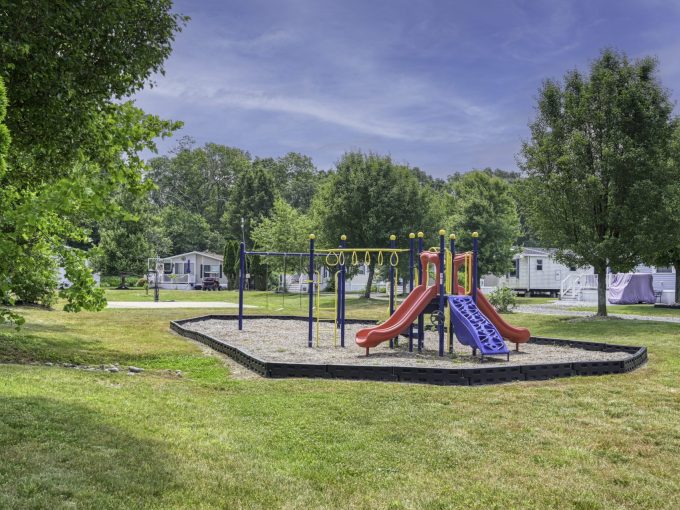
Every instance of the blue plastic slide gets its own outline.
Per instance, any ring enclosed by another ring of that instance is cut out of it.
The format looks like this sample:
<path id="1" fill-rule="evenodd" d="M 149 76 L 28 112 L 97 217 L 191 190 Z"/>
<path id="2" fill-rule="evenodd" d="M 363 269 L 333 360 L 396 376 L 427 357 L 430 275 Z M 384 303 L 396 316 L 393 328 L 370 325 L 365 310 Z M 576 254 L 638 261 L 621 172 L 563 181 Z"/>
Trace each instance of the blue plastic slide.
<path id="1" fill-rule="evenodd" d="M 454 331 L 459 341 L 464 345 L 470 346 L 474 352 L 479 349 L 481 356 L 487 356 L 505 354 L 509 356 L 509 351 L 503 339 L 494 325 L 477 307 L 471 296 L 448 296 Z"/>

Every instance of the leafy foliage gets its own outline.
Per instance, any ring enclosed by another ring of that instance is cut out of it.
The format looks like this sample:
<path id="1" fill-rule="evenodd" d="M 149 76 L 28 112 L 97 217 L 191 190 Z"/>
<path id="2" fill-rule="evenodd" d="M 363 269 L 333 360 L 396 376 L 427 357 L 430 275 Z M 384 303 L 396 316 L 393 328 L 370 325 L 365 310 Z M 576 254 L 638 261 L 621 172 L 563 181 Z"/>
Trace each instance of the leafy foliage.
<path id="1" fill-rule="evenodd" d="M 159 254 L 164 255 L 170 251 L 172 241 L 165 235 L 165 230 L 160 217 L 154 214 L 152 207 L 144 195 L 140 196 L 129 193 L 123 193 L 117 200 L 118 207 L 126 211 L 126 216 L 116 216 L 104 219 L 100 224 L 99 232 L 100 238 L 98 249 L 94 258 L 94 265 L 96 269 L 105 275 L 117 275 L 121 273 L 136 275 L 146 274 L 147 268 L 147 260 Z"/>
<path id="2" fill-rule="evenodd" d="M 652 250 L 644 255 L 643 259 L 648 263 L 659 266 L 673 266 L 675 270 L 675 301 L 680 303 L 680 125 L 676 124 L 670 148 L 670 152 L 667 164 L 663 167 L 666 171 L 665 185 L 663 189 L 660 201 L 656 203 L 653 212 L 657 214 L 647 218 L 647 222 L 641 225 L 641 229 L 650 234 L 652 238 L 649 243 Z"/>
<path id="3" fill-rule="evenodd" d="M 262 219 L 253 229 L 252 236 L 255 248 L 259 250 L 287 252 L 304 252 L 308 251 L 309 242 L 308 237 L 313 229 L 311 219 L 300 212 L 281 198 L 275 200 L 271 216 Z M 275 270 L 282 270 L 284 262 L 281 257 L 267 257 L 265 261 Z M 288 270 L 292 262 L 288 260 Z"/>
<path id="4" fill-rule="evenodd" d="M 297 153 L 291 152 L 280 158 L 255 159 L 253 165 L 265 167 L 272 177 L 274 186 L 281 198 L 296 209 L 306 212 L 310 207 L 314 196 L 317 191 L 321 178 L 310 157 Z"/>
<path id="5" fill-rule="evenodd" d="M 0 74 L 6 81 L 11 109 L 6 121 L 14 139 L 14 156 L 30 154 L 32 161 L 30 171 L 34 181 L 39 181 L 46 176 L 53 178 L 85 154 L 91 160 L 103 147 L 92 143 L 93 132 L 102 121 L 110 117 L 110 109 L 115 107 L 113 101 L 128 97 L 143 87 L 153 73 L 163 73 L 163 63 L 170 54 L 174 34 L 182 28 L 187 18 L 171 11 L 171 0 L 126 0 L 107 4 L 105 9 L 98 1 L 86 0 L 77 3 L 46 0 L 21 0 L 2 3 L 0 7 Z"/>
<path id="6" fill-rule="evenodd" d="M 227 237 L 242 239 L 242 218 L 246 246 L 252 246 L 252 230 L 261 220 L 269 215 L 275 201 L 274 181 L 270 174 L 260 165 L 256 165 L 240 173 L 236 180 L 223 219 Z"/>
<path id="7" fill-rule="evenodd" d="M 223 228 L 222 221 L 226 206 L 231 196 L 234 183 L 238 176 L 249 169 L 251 165 L 249 154 L 239 149 L 217 144 L 209 143 L 202 147 L 194 148 L 192 139 L 183 138 L 171 156 L 163 156 L 152 159 L 149 163 L 148 177 L 157 187 L 151 191 L 151 201 L 160 208 L 171 206 L 185 209 L 190 213 L 202 216 L 214 232 L 221 232 Z"/>
<path id="8" fill-rule="evenodd" d="M 671 114 L 673 105 L 656 77 L 657 62 L 649 57 L 632 62 L 624 55 L 606 49 L 592 64 L 588 76 L 572 70 L 565 75 L 563 84 L 553 80 L 546 81 L 539 92 L 536 119 L 530 124 L 531 138 L 522 147 L 523 165 L 528 175 L 523 197 L 528 221 L 542 239 L 559 249 L 558 257 L 572 266 L 593 265 L 599 278 L 598 315 L 606 315 L 605 279 L 607 266 L 616 271 L 629 271 L 651 247 L 638 227 L 649 216 L 652 205 L 659 203 L 664 183 L 663 163 L 672 132 Z"/>
<path id="9" fill-rule="evenodd" d="M 342 233 L 348 235 L 348 246 L 367 247 L 389 246 L 389 235 L 394 234 L 405 240 L 408 234 L 431 224 L 432 212 L 428 198 L 428 188 L 421 186 L 416 176 L 408 167 L 396 164 L 388 157 L 358 152 L 349 152 L 344 155 L 336 165 L 336 170 L 330 173 L 315 199 L 313 207 L 315 222 L 319 230 L 321 242 L 328 246 L 336 246 Z M 376 262 L 374 257 L 371 261 L 365 295 L 369 298 Z"/>
<path id="10" fill-rule="evenodd" d="M 504 274 L 512 267 L 513 248 L 520 233 L 518 216 L 509 183 L 487 171 L 472 171 L 465 174 L 454 176 L 450 183 L 450 191 L 458 208 L 449 220 L 458 236 L 457 249 L 461 251 L 470 251 L 472 247 L 472 239 L 469 234 L 474 231 L 479 232 L 479 274 Z"/>
<path id="11" fill-rule="evenodd" d="M 62 292 L 67 310 L 100 309 L 104 306 L 103 293 L 97 289 L 87 266 L 85 248 L 91 244 L 89 225 L 101 219 L 123 213 L 114 198 L 123 190 L 139 195 L 149 188 L 142 178 L 144 164 L 138 153 L 146 149 L 155 150 L 154 138 L 168 135 L 180 125 L 145 113 L 123 99 L 142 87 L 153 72 L 162 72 L 162 63 L 169 53 L 173 36 L 185 19 L 170 12 L 171 2 L 160 0 L 145 2 L 131 0 L 110 5 L 104 10 L 98 2 L 58 3 L 44 1 L 4 3 L 0 7 L 0 74 L 8 84 L 9 100 L 6 121 L 12 135 L 6 168 L 0 175 L 0 292 L 5 303 L 22 296 L 31 301 L 46 304 L 53 300 L 56 279 L 51 276 L 57 265 L 63 267 L 73 286 Z M 29 295 L 24 289 L 27 278 L 39 279 Z M 6 148 L 6 133 L 3 129 L 0 144 Z M 0 316 L 16 320 L 5 311 Z"/>
<path id="12" fill-rule="evenodd" d="M 177 206 L 169 206 L 162 210 L 160 216 L 165 236 L 170 240 L 170 246 L 164 250 L 159 250 L 160 255 L 175 255 L 196 250 L 220 253 L 222 245 L 221 235 L 212 230 L 207 220 L 201 215 Z"/>
<path id="13" fill-rule="evenodd" d="M 512 289 L 505 287 L 498 287 L 487 296 L 490 302 L 498 312 L 504 313 L 508 312 L 517 305 L 516 296 Z"/>

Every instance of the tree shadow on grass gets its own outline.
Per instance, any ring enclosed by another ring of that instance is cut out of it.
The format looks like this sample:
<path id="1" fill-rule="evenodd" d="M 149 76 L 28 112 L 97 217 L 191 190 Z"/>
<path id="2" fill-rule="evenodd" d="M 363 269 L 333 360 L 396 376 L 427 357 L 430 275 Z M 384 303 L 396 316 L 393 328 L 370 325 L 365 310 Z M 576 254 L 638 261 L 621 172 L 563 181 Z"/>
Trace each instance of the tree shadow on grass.
<path id="1" fill-rule="evenodd" d="M 2 454 L 0 465 L 0 508 L 61 508 L 65 506 L 81 508 L 139 508 L 151 506 L 162 507 L 162 495 L 177 490 L 179 485 L 173 475 L 172 468 L 178 461 L 163 451 L 163 445 L 159 442 L 135 437 L 107 423 L 104 417 L 84 406 L 69 404 L 46 398 L 0 397 L 2 416 L 0 423 L 0 450 Z"/>
<path id="2" fill-rule="evenodd" d="M 69 336 L 65 335 L 54 338 L 24 330 L 18 331 L 3 327 L 0 331 L 0 362 L 10 362 L 23 363 L 35 361 L 68 362 L 82 362 L 93 361 L 101 350 L 102 340 L 85 339 L 76 335 Z"/>

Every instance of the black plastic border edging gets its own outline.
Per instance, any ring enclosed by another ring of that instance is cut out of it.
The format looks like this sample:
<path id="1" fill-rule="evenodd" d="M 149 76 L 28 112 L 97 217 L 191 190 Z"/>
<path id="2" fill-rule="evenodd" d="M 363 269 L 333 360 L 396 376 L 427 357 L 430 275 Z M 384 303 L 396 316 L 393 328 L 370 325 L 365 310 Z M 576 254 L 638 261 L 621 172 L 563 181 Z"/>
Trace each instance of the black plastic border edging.
<path id="1" fill-rule="evenodd" d="M 261 376 L 271 378 L 321 378 L 405 382 L 444 385 L 484 385 L 518 381 L 544 380 L 563 377 L 625 373 L 636 369 L 647 361 L 647 347 L 626 346 L 602 343 L 541 337 L 532 337 L 531 342 L 544 345 L 558 345 L 604 352 L 625 352 L 631 355 L 623 360 L 539 364 L 465 368 L 448 368 L 317 364 L 274 362 L 264 361 L 221 340 L 183 327 L 186 323 L 213 319 L 238 320 L 236 315 L 208 315 L 193 318 L 171 321 L 170 328 L 182 336 L 198 341 L 228 356 Z M 307 320 L 296 316 L 249 316 L 247 320 L 260 319 Z M 366 323 L 366 320 L 346 320 L 346 323 Z M 321 320 L 326 323 L 333 320 Z"/>

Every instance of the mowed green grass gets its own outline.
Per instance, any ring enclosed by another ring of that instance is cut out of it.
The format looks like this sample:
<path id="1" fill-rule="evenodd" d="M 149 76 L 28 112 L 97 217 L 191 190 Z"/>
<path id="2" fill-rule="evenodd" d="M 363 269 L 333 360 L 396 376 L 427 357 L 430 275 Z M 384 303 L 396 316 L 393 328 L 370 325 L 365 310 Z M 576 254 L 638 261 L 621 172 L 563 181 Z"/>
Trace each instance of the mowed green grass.
<path id="1" fill-rule="evenodd" d="M 609 314 L 625 314 L 645 316 L 656 317 L 675 317 L 680 318 L 680 309 L 662 308 L 657 308 L 653 305 L 649 304 L 637 304 L 633 305 L 610 305 L 606 308 Z M 576 306 L 568 308 L 571 310 L 580 311 L 596 312 L 597 308 L 594 306 Z"/>
<path id="2" fill-rule="evenodd" d="M 168 331 L 168 320 L 208 313 L 214 310 L 109 310 L 99 313 L 70 314 L 32 309 L 26 311 L 28 323 L 20 332 L 0 327 L 0 357 L 4 362 L 55 361 L 134 364 L 147 370 L 136 376 L 35 365 L 0 364 L 0 508 L 403 508 L 426 509 L 463 508 L 679 508 L 680 487 L 680 325 L 652 322 L 616 321 L 574 321 L 568 318 L 514 314 L 508 317 L 514 324 L 530 326 L 536 335 L 594 339 L 649 347 L 649 364 L 630 374 L 465 388 L 350 381 L 235 379 L 218 357 L 204 355 L 200 347 Z M 381 310 L 385 303 L 367 303 L 361 316 Z"/>

